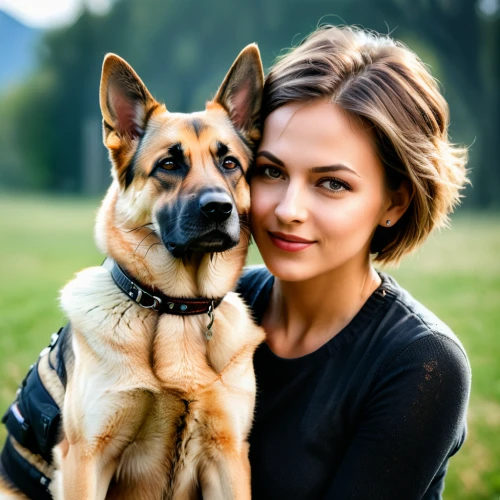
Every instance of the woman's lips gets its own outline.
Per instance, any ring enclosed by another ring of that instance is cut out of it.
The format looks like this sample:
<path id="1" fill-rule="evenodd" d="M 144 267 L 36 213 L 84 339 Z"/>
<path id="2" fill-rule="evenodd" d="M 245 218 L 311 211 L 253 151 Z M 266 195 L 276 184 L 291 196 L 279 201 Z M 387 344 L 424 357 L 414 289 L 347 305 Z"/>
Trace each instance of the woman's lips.
<path id="1" fill-rule="evenodd" d="M 270 238 L 272 243 L 278 248 L 285 251 L 290 252 L 298 252 L 305 249 L 309 247 L 315 243 L 314 241 L 310 241 L 300 237 L 292 235 L 288 235 L 283 233 L 277 232 L 268 232 Z"/>

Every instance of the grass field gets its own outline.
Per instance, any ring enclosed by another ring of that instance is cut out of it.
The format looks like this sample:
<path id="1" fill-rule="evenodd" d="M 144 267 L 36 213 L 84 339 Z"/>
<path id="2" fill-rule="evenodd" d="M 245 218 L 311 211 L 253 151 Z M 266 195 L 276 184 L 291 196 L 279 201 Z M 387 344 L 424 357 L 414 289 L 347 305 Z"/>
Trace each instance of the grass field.
<path id="1" fill-rule="evenodd" d="M 469 419 L 469 436 L 460 453 L 452 459 L 446 483 L 445 500 L 500 499 L 500 216 L 464 215 L 453 220 L 452 230 L 433 235 L 422 250 L 405 261 L 401 268 L 390 273 L 415 296 L 451 326 L 465 345 L 472 365 L 473 380 Z M 18 384 L 43 347 L 48 343 L 51 334 L 66 322 L 57 304 L 58 291 L 79 269 L 100 263 L 102 258 L 95 249 L 92 237 L 93 223 L 98 201 L 88 201 L 0 195 L 0 381 L 0 411 L 5 410 L 13 399 Z M 253 246 L 250 260 L 255 261 L 259 257 Z M 5 437 L 4 427 L 0 425 L 0 441 Z"/>

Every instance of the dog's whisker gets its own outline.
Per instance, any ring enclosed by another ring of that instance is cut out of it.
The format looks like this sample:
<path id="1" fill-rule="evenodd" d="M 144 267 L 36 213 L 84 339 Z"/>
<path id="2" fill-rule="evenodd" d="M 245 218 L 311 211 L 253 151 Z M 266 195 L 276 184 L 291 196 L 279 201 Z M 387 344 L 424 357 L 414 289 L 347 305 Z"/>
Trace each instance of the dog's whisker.
<path id="1" fill-rule="evenodd" d="M 135 255 L 138 249 L 145 240 L 146 239 L 154 233 L 156 234 L 156 231 L 153 230 L 144 237 L 139 243 L 134 251 L 133 255 Z"/>
<path id="2" fill-rule="evenodd" d="M 162 238 L 164 239 L 171 235 L 173 233 L 178 229 L 176 228 L 171 229 L 168 233 L 166 233 L 162 234 Z M 186 236 L 188 237 L 192 235 L 188 234 Z"/>
<path id="3" fill-rule="evenodd" d="M 120 229 L 121 232 L 128 233 L 136 231 L 140 229 L 154 224 L 154 222 L 150 222 L 145 224 L 129 230 L 126 230 Z"/>
<path id="4" fill-rule="evenodd" d="M 148 253 L 152 247 L 154 247 L 156 245 L 161 245 L 161 243 L 157 242 L 156 242 L 151 245 L 150 245 L 145 254 L 144 258 L 146 258 Z"/>

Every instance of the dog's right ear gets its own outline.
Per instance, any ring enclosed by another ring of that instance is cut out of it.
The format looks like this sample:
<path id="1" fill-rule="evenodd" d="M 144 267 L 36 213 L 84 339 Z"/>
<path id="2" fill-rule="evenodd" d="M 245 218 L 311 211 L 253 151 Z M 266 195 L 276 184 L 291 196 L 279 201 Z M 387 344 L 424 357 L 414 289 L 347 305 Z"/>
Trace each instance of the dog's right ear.
<path id="1" fill-rule="evenodd" d="M 148 119 L 151 113 L 159 104 L 151 95 L 139 77 L 127 62 L 115 54 L 106 54 L 103 64 L 100 88 L 100 104 L 103 120 L 104 143 L 111 152 L 131 147 L 133 142 L 142 136 Z"/>
<path id="2" fill-rule="evenodd" d="M 250 44 L 242 50 L 233 64 L 220 87 L 214 99 L 215 102 L 223 106 L 228 113 L 231 120 L 237 129 L 251 142 L 257 142 L 260 138 L 260 125 L 259 121 L 264 82 L 264 73 L 259 50 L 256 44 Z"/>

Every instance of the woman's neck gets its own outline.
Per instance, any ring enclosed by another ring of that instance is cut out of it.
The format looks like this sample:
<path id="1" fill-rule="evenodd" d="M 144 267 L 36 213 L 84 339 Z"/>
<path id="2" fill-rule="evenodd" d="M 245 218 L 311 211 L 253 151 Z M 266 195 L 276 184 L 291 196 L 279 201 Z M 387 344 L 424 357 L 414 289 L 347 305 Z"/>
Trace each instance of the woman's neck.
<path id="1" fill-rule="evenodd" d="M 302 356 L 316 350 L 342 330 L 355 316 L 369 297 L 378 287 L 381 281 L 379 276 L 369 262 L 351 262 L 340 268 L 301 282 L 289 282 L 276 279 L 272 291 L 270 303 L 263 319 L 263 325 L 268 334 L 267 343 L 278 356 L 294 358 Z"/>

